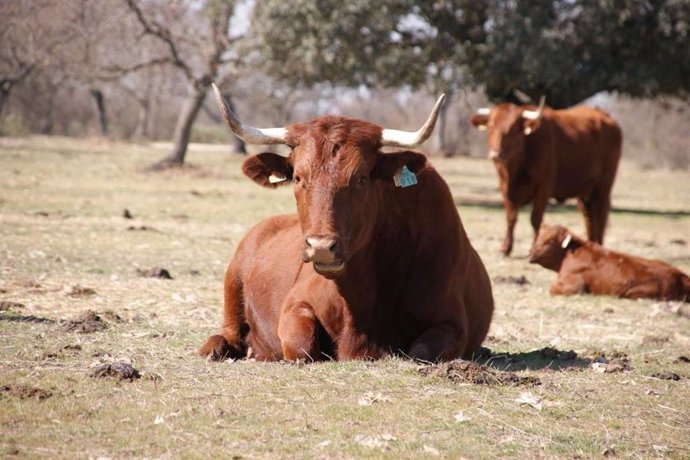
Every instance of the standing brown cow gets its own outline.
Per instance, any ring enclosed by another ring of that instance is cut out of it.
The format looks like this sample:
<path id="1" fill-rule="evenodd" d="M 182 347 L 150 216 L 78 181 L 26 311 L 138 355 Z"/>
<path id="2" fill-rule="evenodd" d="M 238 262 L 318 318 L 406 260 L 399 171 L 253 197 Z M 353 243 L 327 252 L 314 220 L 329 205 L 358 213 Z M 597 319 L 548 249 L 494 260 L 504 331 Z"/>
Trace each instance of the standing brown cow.
<path id="1" fill-rule="evenodd" d="M 216 91 L 223 114 L 230 128 L 246 142 L 259 144 L 284 143 L 293 149 L 287 158 L 268 152 L 247 158 L 243 166 L 244 174 L 266 188 L 293 183 L 298 215 L 272 217 L 256 225 L 241 242 L 226 271 L 224 316 L 221 334 L 212 336 L 199 348 L 199 354 L 217 359 L 250 355 L 262 360 L 316 360 L 328 355 L 339 360 L 377 358 L 393 353 L 428 361 L 471 357 L 481 344 L 489 327 L 493 309 L 491 286 L 485 267 L 467 238 L 448 187 L 423 154 L 411 151 L 381 152 L 381 146 L 415 147 L 431 135 L 442 99 L 438 101 L 425 125 L 416 133 L 385 129 L 364 121 L 328 116 L 282 128 L 257 129 L 245 125 L 235 117 Z"/>
<path id="2" fill-rule="evenodd" d="M 602 243 L 609 213 L 611 192 L 621 154 L 622 134 L 619 126 L 609 115 L 600 110 L 587 107 L 577 107 L 565 110 L 553 110 L 545 106 L 543 97 L 538 107 L 530 106 L 518 106 L 508 103 L 499 104 L 491 109 L 481 109 L 470 119 L 473 125 L 488 132 L 489 156 L 493 161 L 498 173 L 507 221 L 507 229 L 501 250 L 506 256 L 512 251 L 514 228 L 520 206 L 533 202 L 531 221 L 535 237 L 539 229 L 548 200 L 552 197 L 561 202 L 573 197 L 577 198 L 578 206 L 584 217 L 588 240 Z"/>

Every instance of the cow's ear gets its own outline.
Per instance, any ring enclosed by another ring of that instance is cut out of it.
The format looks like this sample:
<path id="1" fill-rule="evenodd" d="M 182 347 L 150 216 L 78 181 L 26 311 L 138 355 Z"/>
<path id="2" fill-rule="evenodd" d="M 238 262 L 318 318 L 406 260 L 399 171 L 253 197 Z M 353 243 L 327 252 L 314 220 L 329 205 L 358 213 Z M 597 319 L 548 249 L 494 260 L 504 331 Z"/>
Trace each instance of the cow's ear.
<path id="1" fill-rule="evenodd" d="M 244 174 L 255 182 L 265 187 L 276 188 L 277 186 L 289 183 L 292 179 L 293 173 L 293 169 L 288 158 L 279 155 L 274 153 L 262 153 L 248 158 L 244 161 L 242 168 Z"/>
<path id="2" fill-rule="evenodd" d="M 528 136 L 536 131 L 541 125 L 541 119 L 534 120 L 530 120 L 527 119 L 523 120 L 523 130 L 525 135 Z"/>
<path id="3" fill-rule="evenodd" d="M 377 154 L 377 163 L 373 173 L 373 178 L 388 180 L 392 180 L 393 176 L 402 168 L 406 166 L 409 171 L 416 173 L 423 169 L 427 161 L 426 156 L 420 153 L 411 151 L 400 151 L 402 152 L 382 153 Z"/>
<path id="4" fill-rule="evenodd" d="M 488 116 L 476 114 L 472 116 L 470 120 L 472 124 L 473 125 L 477 128 L 483 131 L 487 129 L 488 120 Z"/>

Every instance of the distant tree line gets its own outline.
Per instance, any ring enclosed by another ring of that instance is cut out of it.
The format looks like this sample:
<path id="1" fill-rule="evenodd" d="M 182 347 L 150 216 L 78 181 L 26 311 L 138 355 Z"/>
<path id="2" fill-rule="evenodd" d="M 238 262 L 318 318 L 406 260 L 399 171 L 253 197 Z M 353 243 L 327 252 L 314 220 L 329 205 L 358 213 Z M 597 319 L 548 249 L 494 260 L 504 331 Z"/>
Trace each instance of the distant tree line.
<path id="1" fill-rule="evenodd" d="M 490 102 L 536 100 L 543 94 L 553 108 L 567 107 L 603 91 L 643 98 L 672 97 L 686 102 L 690 93 L 690 3 L 686 0 L 382 0 L 375 2 L 367 0 L 260 0 L 70 0 L 63 2 L 44 0 L 16 0 L 0 3 L 0 120 L 20 119 L 30 132 L 75 133 L 72 121 L 92 116 L 100 134 L 134 138 L 170 137 L 175 147 L 156 166 L 183 164 L 193 124 L 200 114 L 217 119 L 215 107 L 206 97 L 211 81 L 220 85 L 229 101 L 252 100 L 250 119 L 263 111 L 265 121 L 272 121 L 270 111 L 287 118 L 298 99 L 311 98 L 316 105 L 326 88 L 408 89 L 437 94 L 444 91 L 451 100 L 469 89 L 483 91 Z M 449 150 L 443 128 L 448 116 L 443 113 L 435 141 L 437 150 Z"/>

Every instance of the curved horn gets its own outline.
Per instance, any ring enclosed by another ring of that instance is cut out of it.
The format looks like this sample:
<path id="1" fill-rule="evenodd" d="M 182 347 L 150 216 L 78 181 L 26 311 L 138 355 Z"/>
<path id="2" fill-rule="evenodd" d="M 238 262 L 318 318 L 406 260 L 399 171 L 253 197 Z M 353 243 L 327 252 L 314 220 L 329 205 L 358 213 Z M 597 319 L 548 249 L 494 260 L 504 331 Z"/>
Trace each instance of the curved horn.
<path id="1" fill-rule="evenodd" d="M 382 129 L 381 146 L 387 146 L 413 148 L 426 141 L 433 132 L 440 108 L 445 100 L 445 94 L 442 94 L 438 99 L 433 108 L 428 118 L 421 128 L 415 132 L 390 129 Z"/>
<path id="2" fill-rule="evenodd" d="M 287 131 L 284 127 L 276 128 L 255 128 L 243 123 L 232 110 L 228 106 L 218 87 L 212 83 L 212 86 L 215 93 L 218 104 L 226 123 L 235 135 L 246 142 L 252 144 L 286 144 L 286 139 Z"/>
<path id="3" fill-rule="evenodd" d="M 491 111 L 491 108 L 487 107 L 484 107 L 477 109 L 477 115 L 486 116 L 490 115 Z"/>
<path id="4" fill-rule="evenodd" d="M 540 118 L 542 114 L 545 104 L 545 96 L 541 95 L 538 107 L 536 111 L 523 110 L 522 117 L 529 120 L 536 120 Z"/>

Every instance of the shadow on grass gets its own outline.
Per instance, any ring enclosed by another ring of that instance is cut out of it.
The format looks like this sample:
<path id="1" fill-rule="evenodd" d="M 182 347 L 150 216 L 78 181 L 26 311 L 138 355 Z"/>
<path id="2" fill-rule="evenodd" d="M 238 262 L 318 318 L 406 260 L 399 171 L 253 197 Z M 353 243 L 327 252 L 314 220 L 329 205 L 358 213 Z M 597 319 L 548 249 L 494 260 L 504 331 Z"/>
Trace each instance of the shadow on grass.
<path id="1" fill-rule="evenodd" d="M 628 214 L 653 216 L 674 217 L 686 217 L 690 216 L 690 210 L 667 210 L 645 209 L 618 207 L 613 206 L 610 212 L 614 214 Z M 471 207 L 495 209 L 503 209 L 503 201 L 487 200 L 472 198 L 455 197 L 454 199 L 456 206 L 465 207 Z M 547 211 L 551 213 L 568 212 L 579 212 L 576 205 L 568 203 L 564 204 L 557 204 L 549 203 Z M 524 205 L 523 208 L 531 209 L 531 205 Z"/>
<path id="2" fill-rule="evenodd" d="M 480 353 L 473 361 L 498 370 L 505 371 L 542 370 L 546 369 L 557 370 L 587 369 L 591 364 L 593 359 L 579 357 L 573 350 L 565 351 L 560 350 L 550 347 L 540 349 L 527 352 L 513 353 L 508 353 L 494 352 L 487 348 L 482 348 Z"/>
<path id="3" fill-rule="evenodd" d="M 55 324 L 57 321 L 47 318 L 43 317 L 39 317 L 32 315 L 22 315 L 17 313 L 5 312 L 0 312 L 0 321 L 17 322 L 38 323 L 51 324 Z"/>

